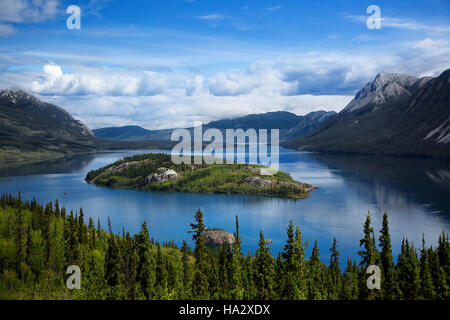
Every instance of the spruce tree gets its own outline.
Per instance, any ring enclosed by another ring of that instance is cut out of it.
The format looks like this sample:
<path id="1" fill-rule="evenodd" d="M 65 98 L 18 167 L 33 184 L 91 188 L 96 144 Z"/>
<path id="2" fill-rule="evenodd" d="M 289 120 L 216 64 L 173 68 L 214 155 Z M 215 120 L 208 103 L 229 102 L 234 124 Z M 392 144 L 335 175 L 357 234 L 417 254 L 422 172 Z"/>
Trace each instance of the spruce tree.
<path id="1" fill-rule="evenodd" d="M 337 248 L 337 241 L 334 236 L 332 246 L 330 249 L 331 254 L 330 258 L 329 273 L 329 278 L 330 280 L 328 285 L 329 297 L 331 299 L 336 299 L 340 296 L 341 282 L 341 272 L 339 262 L 339 258 L 340 254 Z"/>
<path id="2" fill-rule="evenodd" d="M 287 299 L 293 299 L 297 300 L 306 298 L 307 291 L 306 289 L 305 276 L 303 268 L 303 261 L 308 241 L 304 245 L 300 228 L 296 227 L 295 235 L 294 232 L 293 222 L 291 220 L 287 229 L 287 242 L 283 249 L 282 256 L 284 260 L 284 276 L 283 283 L 284 287 L 282 292 L 282 296 Z"/>
<path id="3" fill-rule="evenodd" d="M 382 228 L 380 232 L 379 240 L 381 249 L 380 257 L 381 261 L 381 271 L 382 269 L 381 278 L 381 287 L 383 299 L 391 300 L 396 298 L 396 292 L 398 292 L 397 284 L 395 280 L 394 267 L 391 244 L 391 237 L 389 232 L 389 228 L 388 217 L 385 211 L 383 217 Z"/>
<path id="4" fill-rule="evenodd" d="M 422 234 L 422 248 L 420 252 L 421 253 L 420 258 L 420 290 L 419 295 L 424 299 L 433 299 L 435 296 L 435 292 L 432 280 L 430 271 L 429 262 L 428 251 L 425 246 L 425 241 L 424 234 Z"/>
<path id="5" fill-rule="evenodd" d="M 308 299 L 313 300 L 318 300 L 325 299 L 324 276 L 322 267 L 322 263 L 320 262 L 318 244 L 316 239 L 313 247 L 311 256 L 309 260 L 308 267 Z"/>
<path id="6" fill-rule="evenodd" d="M 231 292 L 232 298 L 235 300 L 239 300 L 244 298 L 243 276 L 242 271 L 242 258 L 241 243 L 241 239 L 239 233 L 239 226 L 238 217 L 236 214 L 236 224 L 235 241 L 232 247 L 232 258 L 231 271 L 232 275 L 231 280 L 232 287 Z"/>
<path id="7" fill-rule="evenodd" d="M 182 299 L 190 299 L 191 295 L 191 268 L 189 260 L 189 248 L 185 240 L 183 240 L 183 243 L 181 248 L 182 256 L 181 263 L 182 261 Z"/>
<path id="8" fill-rule="evenodd" d="M 108 298 L 117 299 L 121 296 L 120 287 L 122 283 L 122 278 L 121 257 L 120 250 L 119 246 L 117 242 L 119 241 L 114 234 L 109 234 L 108 241 L 108 246 L 107 251 L 105 257 L 105 280 L 110 289 L 108 296 Z"/>
<path id="9" fill-rule="evenodd" d="M 374 299 L 378 297 L 379 293 L 377 291 L 379 290 L 369 290 L 367 287 L 366 280 L 367 276 L 366 272 L 367 268 L 371 265 L 376 265 L 378 261 L 379 257 L 375 242 L 374 230 L 371 226 L 371 220 L 370 213 L 368 213 L 363 227 L 364 237 L 360 241 L 360 246 L 362 249 L 358 251 L 358 255 L 362 257 L 360 263 L 361 269 L 359 279 L 360 289 L 359 291 L 361 299 Z"/>
<path id="10" fill-rule="evenodd" d="M 152 297 L 154 290 L 155 275 L 154 272 L 154 265 L 152 257 L 150 253 L 150 238 L 149 233 L 146 222 L 144 222 L 141 227 L 141 231 L 135 236 L 136 247 L 137 257 L 136 278 L 136 282 L 139 283 L 142 293 L 146 299 L 150 299 Z"/>
<path id="11" fill-rule="evenodd" d="M 270 250 L 265 241 L 263 232 L 260 231 L 259 247 L 258 247 L 255 258 L 255 284 L 257 291 L 257 299 L 268 300 L 273 299 L 274 295 L 274 264 L 272 255 L 270 254 Z"/>
<path id="12" fill-rule="evenodd" d="M 195 242 L 195 248 L 194 253 L 196 260 L 195 264 L 195 268 L 193 280 L 193 294 L 194 298 L 201 299 L 206 299 L 209 297 L 208 286 L 207 273 L 208 275 L 206 256 L 206 248 L 204 244 L 204 240 L 206 229 L 203 220 L 203 213 L 199 208 L 195 215 L 195 219 L 196 223 L 191 223 L 192 232 L 194 232 L 193 239 Z"/>

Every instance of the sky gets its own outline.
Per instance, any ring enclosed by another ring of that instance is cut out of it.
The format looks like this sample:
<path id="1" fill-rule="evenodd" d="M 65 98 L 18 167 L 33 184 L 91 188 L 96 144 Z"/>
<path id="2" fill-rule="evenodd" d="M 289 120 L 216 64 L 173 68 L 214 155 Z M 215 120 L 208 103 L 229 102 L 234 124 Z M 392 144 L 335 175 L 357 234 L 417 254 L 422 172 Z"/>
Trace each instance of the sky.
<path id="1" fill-rule="evenodd" d="M 91 128 L 112 126 L 137 125 L 150 129 L 156 129 L 191 126 L 194 121 L 208 121 L 265 112 L 283 110 L 301 115 L 318 110 L 342 110 L 360 88 L 373 79 L 378 72 L 392 72 L 423 76 L 436 76 L 450 67 L 450 0 L 369 1 L 317 0 L 151 0 L 144 1 L 94 0 L 0 0 L 0 88 L 17 88 L 27 90 L 44 100 L 64 108 Z M 66 23 L 70 15 L 65 11 L 70 4 L 81 7 L 81 29 L 68 29 Z M 380 29 L 368 29 L 367 20 L 373 13 L 366 10 L 372 4 L 380 8 Z"/>

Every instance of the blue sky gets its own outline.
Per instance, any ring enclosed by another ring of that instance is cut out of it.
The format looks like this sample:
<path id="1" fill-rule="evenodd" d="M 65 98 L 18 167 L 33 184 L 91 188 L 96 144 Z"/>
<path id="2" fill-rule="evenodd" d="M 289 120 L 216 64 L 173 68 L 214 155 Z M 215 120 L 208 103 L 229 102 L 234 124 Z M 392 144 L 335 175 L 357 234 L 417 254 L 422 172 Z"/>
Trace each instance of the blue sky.
<path id="1" fill-rule="evenodd" d="M 349 102 L 356 91 L 381 71 L 406 73 L 418 76 L 435 76 L 450 67 L 450 2 L 446 0 L 422 1 L 373 1 L 229 0 L 225 1 L 209 0 L 120 1 L 106 0 L 66 1 L 50 0 L 1 0 L 0 5 L 0 87 L 25 89 L 66 109 L 91 127 L 136 124 L 148 128 L 161 128 L 190 125 L 195 120 L 206 121 L 268 111 L 285 110 L 301 114 L 320 109 L 339 111 Z M 67 7 L 71 4 L 81 6 L 81 30 L 66 29 Z M 379 5 L 381 12 L 381 30 L 371 30 L 366 27 L 367 6 Z"/>

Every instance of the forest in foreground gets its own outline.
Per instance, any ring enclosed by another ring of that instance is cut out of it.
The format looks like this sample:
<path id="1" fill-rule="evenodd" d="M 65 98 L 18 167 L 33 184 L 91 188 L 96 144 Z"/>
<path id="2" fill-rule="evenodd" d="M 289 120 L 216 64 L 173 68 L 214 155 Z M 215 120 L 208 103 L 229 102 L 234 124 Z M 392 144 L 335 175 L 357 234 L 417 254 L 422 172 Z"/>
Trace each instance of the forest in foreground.
<path id="1" fill-rule="evenodd" d="M 242 253 L 238 219 L 236 216 L 235 242 L 212 249 L 204 244 L 206 228 L 201 209 L 197 210 L 190 230 L 196 245 L 192 252 L 185 241 L 180 249 L 173 242 L 159 243 L 152 240 L 145 221 L 139 233 L 132 236 L 126 231 L 114 235 L 108 218 L 108 231 L 103 230 L 98 220 L 96 225 L 91 217 L 85 224 L 83 210 L 68 212 L 55 201 L 42 205 L 35 200 L 23 202 L 19 194 L 18 198 L 3 194 L 0 199 L 0 299 L 237 299 L 343 299 L 347 300 L 362 299 L 448 299 L 450 279 L 450 245 L 448 236 L 444 231 L 440 234 L 437 248 L 427 247 L 424 238 L 421 247 L 417 248 L 405 238 L 395 265 L 392 253 L 388 217 L 384 214 L 382 226 L 376 237 L 369 213 L 364 223 L 359 253 L 360 261 L 350 260 L 341 263 L 336 239 L 331 243 L 331 260 L 323 263 L 315 240 L 310 258 L 305 255 L 310 242 L 304 239 L 300 228 L 291 222 L 287 228 L 286 243 L 276 258 L 272 256 L 262 231 L 260 232 L 259 247 L 254 255 Z M 367 277 L 366 270 L 369 265 L 378 265 L 381 270 L 381 289 L 369 290 L 366 284 Z M 70 275 L 65 272 L 69 265 L 78 265 L 81 270 L 81 288 L 69 290 L 65 283 Z"/>

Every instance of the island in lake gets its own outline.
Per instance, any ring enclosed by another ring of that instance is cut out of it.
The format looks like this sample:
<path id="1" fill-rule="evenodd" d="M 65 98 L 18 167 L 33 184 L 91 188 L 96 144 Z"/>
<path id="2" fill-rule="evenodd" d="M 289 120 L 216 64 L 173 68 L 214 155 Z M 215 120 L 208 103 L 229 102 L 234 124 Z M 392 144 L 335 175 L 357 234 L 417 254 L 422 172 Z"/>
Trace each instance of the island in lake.
<path id="1" fill-rule="evenodd" d="M 87 182 L 112 188 L 123 188 L 156 191 L 204 193 L 248 194 L 299 199 L 306 198 L 316 187 L 312 185 L 296 181 L 287 173 L 262 166 L 237 163 L 229 164 L 176 164 L 172 162 L 170 154 L 145 154 L 128 157 L 96 170 L 88 172 L 86 178 Z"/>

